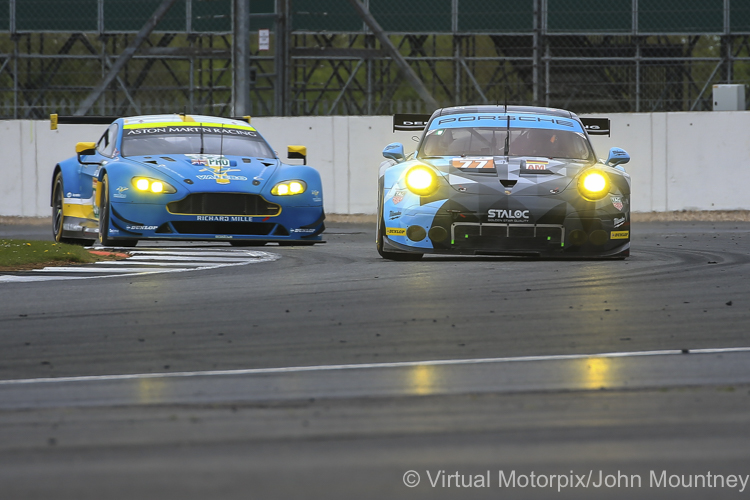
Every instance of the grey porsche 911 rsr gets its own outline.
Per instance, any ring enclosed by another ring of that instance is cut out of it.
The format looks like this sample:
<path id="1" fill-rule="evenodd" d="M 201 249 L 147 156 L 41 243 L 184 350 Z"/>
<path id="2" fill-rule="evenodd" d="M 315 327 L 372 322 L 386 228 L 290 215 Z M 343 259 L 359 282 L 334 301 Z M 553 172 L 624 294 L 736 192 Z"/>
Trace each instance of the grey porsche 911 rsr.
<path id="1" fill-rule="evenodd" d="M 630 177 L 621 165 L 631 159 L 621 148 L 611 148 L 607 160 L 597 160 L 588 134 L 609 134 L 609 119 L 603 118 L 583 120 L 570 111 L 538 107 L 481 105 L 439 109 L 430 116 L 396 115 L 393 129 L 408 130 L 424 129 L 416 151 L 407 155 L 401 143 L 390 143 L 383 151 L 386 161 L 381 164 L 379 175 L 377 250 L 382 257 L 393 260 L 416 260 L 427 254 L 536 256 L 541 257 L 624 258 L 630 254 Z"/>

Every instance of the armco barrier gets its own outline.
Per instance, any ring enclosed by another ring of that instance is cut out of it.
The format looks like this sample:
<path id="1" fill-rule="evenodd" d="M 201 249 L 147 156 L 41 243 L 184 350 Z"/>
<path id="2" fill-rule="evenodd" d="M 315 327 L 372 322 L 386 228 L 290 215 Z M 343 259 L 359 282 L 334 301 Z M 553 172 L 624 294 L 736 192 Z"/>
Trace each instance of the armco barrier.
<path id="1" fill-rule="evenodd" d="M 750 157 L 750 112 L 697 112 L 689 113 L 610 114 L 612 137 L 592 137 L 598 157 L 605 157 L 610 146 L 620 146 L 630 153 L 632 160 L 626 167 L 633 180 L 632 209 L 638 212 L 689 210 L 750 210 L 750 167 L 747 162 Z M 328 213 L 349 214 L 373 214 L 376 210 L 377 173 L 383 147 L 390 142 L 403 142 L 407 150 L 414 149 L 413 132 L 392 132 L 391 116 L 336 116 L 330 117 L 257 118 L 252 121 L 283 158 L 288 144 L 305 144 L 308 148 L 308 164 L 320 169 L 324 184 L 325 208 Z M 76 141 L 96 141 L 106 127 L 87 125 L 61 125 L 57 131 L 50 131 L 48 121 L 0 121 L 0 146 L 5 158 L 0 166 L 0 216 L 42 217 L 50 214 L 49 202 L 52 171 L 56 162 L 73 155 Z"/>

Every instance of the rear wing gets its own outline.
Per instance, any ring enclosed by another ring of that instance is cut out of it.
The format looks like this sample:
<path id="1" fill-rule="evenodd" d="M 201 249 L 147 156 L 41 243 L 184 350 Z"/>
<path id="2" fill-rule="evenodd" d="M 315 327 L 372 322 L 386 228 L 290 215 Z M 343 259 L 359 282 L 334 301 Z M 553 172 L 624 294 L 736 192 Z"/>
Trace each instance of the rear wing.
<path id="1" fill-rule="evenodd" d="M 59 124 L 79 124 L 102 125 L 108 125 L 115 121 L 120 116 L 70 116 L 54 114 L 50 114 L 50 130 L 57 130 Z M 243 116 L 241 117 L 230 117 L 231 119 L 248 122 L 248 125 L 251 121 L 251 116 Z M 186 115 L 179 113 L 184 116 L 190 116 Z"/>
<path id="2" fill-rule="evenodd" d="M 393 117 L 393 131 L 420 131 L 425 129 L 430 119 L 431 115 L 427 114 L 395 114 Z"/>
<path id="3" fill-rule="evenodd" d="M 610 120 L 607 118 L 580 118 L 581 121 L 585 129 L 589 135 L 603 135 L 610 136 Z"/>

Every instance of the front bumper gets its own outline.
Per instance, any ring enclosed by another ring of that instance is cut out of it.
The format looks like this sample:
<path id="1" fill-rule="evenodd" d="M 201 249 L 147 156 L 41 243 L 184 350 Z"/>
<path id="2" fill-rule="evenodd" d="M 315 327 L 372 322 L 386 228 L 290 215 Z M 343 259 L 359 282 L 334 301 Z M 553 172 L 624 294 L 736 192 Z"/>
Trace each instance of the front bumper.
<path id="1" fill-rule="evenodd" d="M 385 217 L 385 232 L 383 240 L 383 250 L 391 252 L 467 255 L 507 255 L 584 258 L 601 257 L 625 257 L 629 255 L 630 241 L 630 228 L 629 211 L 623 212 L 606 208 L 578 212 L 574 211 L 531 213 L 528 222 L 496 222 L 487 220 L 487 215 L 474 212 L 450 211 L 451 204 L 436 206 L 424 205 L 413 210 L 405 209 L 398 219 L 390 221 Z"/>
<path id="2" fill-rule="evenodd" d="M 168 211 L 166 205 L 127 203 L 120 203 L 112 201 L 111 208 L 109 237 L 117 239 L 214 240 L 246 240 L 270 242 L 290 242 L 294 241 L 321 242 L 325 216 L 322 206 L 283 206 L 278 215 L 272 216 L 175 214 Z"/>

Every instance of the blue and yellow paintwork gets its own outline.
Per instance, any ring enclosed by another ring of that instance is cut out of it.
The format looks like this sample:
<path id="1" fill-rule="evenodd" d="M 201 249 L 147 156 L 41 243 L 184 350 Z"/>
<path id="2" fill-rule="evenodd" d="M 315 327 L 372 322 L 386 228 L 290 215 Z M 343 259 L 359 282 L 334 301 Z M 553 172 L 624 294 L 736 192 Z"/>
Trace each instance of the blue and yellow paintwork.
<path id="1" fill-rule="evenodd" d="M 222 131 L 239 130 L 258 132 L 251 124 L 237 120 L 206 116 L 155 115 L 120 118 L 114 121 L 109 130 L 117 130 L 114 149 L 110 155 L 102 154 L 101 146 L 92 154 L 74 156 L 55 165 L 52 181 L 52 205 L 55 218 L 55 186 L 59 175 L 63 181 L 62 228 L 54 234 L 58 240 L 102 241 L 100 234 L 102 206 L 106 199 L 109 203 L 109 224 L 101 229 L 106 232 L 105 239 L 116 245 L 118 241 L 131 243 L 143 239 L 220 240 L 261 244 L 267 242 L 311 243 L 322 242 L 321 233 L 325 230 L 322 187 L 319 171 L 309 166 L 284 164 L 278 157 L 252 157 L 245 155 L 172 154 L 125 157 L 121 155 L 123 133 L 130 130 L 170 126 L 202 126 L 222 127 Z M 197 193 L 224 195 L 257 195 L 261 201 L 279 208 L 262 213 L 239 213 L 228 209 L 226 213 L 174 213 L 168 205 Z M 307 188 L 303 193 L 284 196 L 271 194 L 272 188 L 281 181 L 302 180 Z M 171 192 L 156 193 L 138 190 L 132 182 L 139 177 L 158 180 L 172 187 Z M 193 234 L 183 228 L 198 228 L 204 222 L 220 230 L 209 234 L 203 229 Z M 106 180 L 106 197 L 102 189 Z"/>

